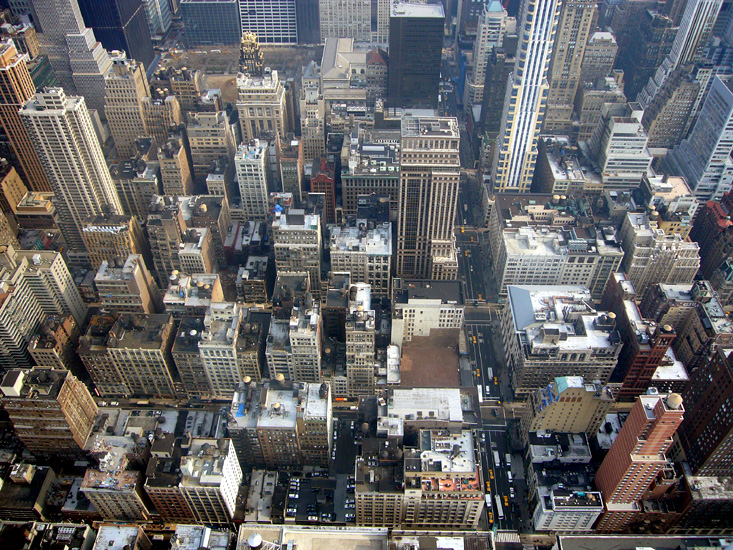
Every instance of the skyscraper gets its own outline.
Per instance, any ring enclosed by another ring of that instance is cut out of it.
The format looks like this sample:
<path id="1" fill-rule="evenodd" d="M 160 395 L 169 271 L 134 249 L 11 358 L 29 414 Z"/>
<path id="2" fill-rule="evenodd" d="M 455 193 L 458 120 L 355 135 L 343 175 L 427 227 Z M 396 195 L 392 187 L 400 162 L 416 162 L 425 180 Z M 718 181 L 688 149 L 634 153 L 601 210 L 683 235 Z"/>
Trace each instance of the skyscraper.
<path id="1" fill-rule="evenodd" d="M 87 26 L 92 28 L 97 38 L 107 50 L 124 50 L 131 57 L 142 63 L 147 68 L 155 56 L 144 7 L 141 0 L 78 0 L 81 13 Z"/>
<path id="2" fill-rule="evenodd" d="M 70 260 L 85 264 L 90 263 L 81 234 L 84 218 L 105 212 L 122 214 L 122 208 L 83 97 L 67 97 L 62 88 L 49 88 L 31 98 L 21 110 L 21 118 L 41 160 L 56 197 L 55 205 L 59 216 L 59 226 L 66 242 Z"/>
<path id="3" fill-rule="evenodd" d="M 452 239 L 460 178 L 459 137 L 458 121 L 454 118 L 406 117 L 402 119 L 402 152 L 400 164 L 399 209 L 396 273 L 398 277 L 432 279 L 432 258 Z"/>
<path id="4" fill-rule="evenodd" d="M 33 191 L 50 191 L 50 186 L 28 134 L 21 121 L 18 112 L 24 103 L 33 95 L 35 88 L 24 57 L 19 55 L 11 40 L 0 43 L 0 103 L 0 127 L 6 135 L 14 154 L 17 166 L 21 176 Z"/>
<path id="5" fill-rule="evenodd" d="M 389 34 L 388 105 L 394 108 L 437 108 L 443 39 L 444 13 L 442 4 L 415 4 L 396 2 L 391 5 Z"/>
<path id="6" fill-rule="evenodd" d="M 545 133 L 567 134 L 572 128 L 571 118 L 573 110 L 573 104 L 579 83 L 585 48 L 590 34 L 594 29 L 597 13 L 596 0 L 564 0 L 553 48 L 550 77 L 550 88 L 547 100 L 547 111 L 543 129 Z"/>
<path id="7" fill-rule="evenodd" d="M 603 532 L 614 532 L 622 530 L 632 519 L 638 508 L 637 503 L 644 495 L 658 474 L 667 463 L 665 454 L 672 441 L 672 437 L 683 419 L 684 411 L 680 394 L 659 395 L 654 389 L 650 389 L 647 395 L 643 395 L 638 398 L 621 430 L 597 472 L 595 482 L 602 494 L 605 508 L 596 530 Z"/>
<path id="8" fill-rule="evenodd" d="M 302 44 L 315 44 L 320 42 L 319 15 L 319 0 L 295 0 L 297 29 L 298 35 L 298 42 Z"/>
<path id="9" fill-rule="evenodd" d="M 466 75 L 466 86 L 464 92 L 464 104 L 468 107 L 482 103 L 484 92 L 484 86 L 490 54 L 494 48 L 502 48 L 508 20 L 507 13 L 498 0 L 493 0 L 485 5 L 478 20 L 478 30 L 473 50 L 473 71 Z"/>
<path id="10" fill-rule="evenodd" d="M 268 169 L 269 155 L 266 141 L 254 140 L 251 145 L 242 144 L 234 159 L 244 215 L 246 220 L 259 220 L 263 221 L 267 218 L 268 208 Z"/>
<path id="11" fill-rule="evenodd" d="M 135 141 L 138 137 L 147 135 L 142 111 L 141 100 L 149 95 L 148 83 L 143 66 L 136 61 L 123 58 L 118 58 L 113 61 L 112 71 L 106 76 L 105 111 L 111 134 L 120 157 L 133 157 L 135 152 Z"/>
<path id="12" fill-rule="evenodd" d="M 347 2 L 342 2 L 338 0 L 319 0 L 319 7 L 321 42 L 328 38 L 352 38 L 357 41 L 366 42 L 370 41 L 372 28 L 372 0 L 354 0 Z"/>
<path id="13" fill-rule="evenodd" d="M 549 87 L 547 76 L 561 4 L 561 0 L 527 0 L 524 4 L 524 9 L 521 20 L 522 33 L 515 67 L 507 86 L 502 127 L 500 131 L 492 168 L 492 178 L 495 192 L 528 192 L 531 186 L 537 154 L 537 144 L 545 113 Z"/>
<path id="14" fill-rule="evenodd" d="M 298 36 L 296 13 L 296 0 L 239 0 L 241 32 L 252 32 L 256 34 L 260 42 L 264 44 L 297 44 Z"/>

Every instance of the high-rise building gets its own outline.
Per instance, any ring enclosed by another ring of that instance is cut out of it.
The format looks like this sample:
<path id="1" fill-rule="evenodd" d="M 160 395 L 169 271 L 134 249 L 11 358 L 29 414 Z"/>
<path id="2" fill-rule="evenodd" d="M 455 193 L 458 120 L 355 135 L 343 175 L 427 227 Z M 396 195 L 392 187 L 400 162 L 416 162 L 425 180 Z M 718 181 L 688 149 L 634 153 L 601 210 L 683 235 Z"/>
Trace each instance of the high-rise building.
<path id="1" fill-rule="evenodd" d="M 237 502 L 237 497 L 242 480 L 242 473 L 235 449 L 230 439 L 214 439 L 192 438 L 188 455 L 182 457 L 180 466 L 182 477 L 179 486 L 197 522 L 209 525 L 229 525 L 233 519 Z"/>
<path id="2" fill-rule="evenodd" d="M 226 157 L 229 162 L 233 161 L 236 150 L 234 133 L 226 112 L 222 111 L 206 112 L 192 114 L 188 118 L 187 131 L 194 174 L 197 179 L 204 179 L 209 172 L 211 165 L 222 157 Z"/>
<path id="3" fill-rule="evenodd" d="M 132 157 L 136 153 L 135 140 L 139 137 L 148 135 L 143 116 L 141 102 L 143 98 L 149 96 L 149 89 L 145 70 L 141 63 L 123 58 L 114 58 L 112 69 L 105 79 L 105 111 L 111 135 L 115 143 L 118 155 L 122 157 Z"/>
<path id="4" fill-rule="evenodd" d="M 157 144 L 165 144 L 169 137 L 169 131 L 172 126 L 181 124 L 182 120 L 180 105 L 177 98 L 173 95 L 168 95 L 163 91 L 154 97 L 146 96 L 140 99 L 142 110 L 143 119 L 147 134 L 155 139 Z"/>
<path id="5" fill-rule="evenodd" d="M 442 4 L 416 4 L 398 1 L 390 4 L 389 30 L 388 105 L 392 108 L 430 108 L 434 110 L 437 106 L 445 16 Z"/>
<path id="6" fill-rule="evenodd" d="M 277 133 L 280 139 L 284 139 L 288 130 L 287 124 L 286 99 L 285 88 L 276 71 L 266 66 L 263 77 L 254 77 L 240 74 L 237 78 L 236 83 L 238 94 L 237 106 L 243 142 L 258 138 L 271 138 Z"/>
<path id="7" fill-rule="evenodd" d="M 145 11 L 149 32 L 151 37 L 160 37 L 166 33 L 170 28 L 172 22 L 170 6 L 168 0 L 144 0 Z"/>
<path id="8" fill-rule="evenodd" d="M 591 300 L 589 291 L 581 286 L 512 286 L 508 286 L 508 303 L 501 322 L 506 359 L 513 388 L 517 395 L 525 395 L 551 383 L 557 376 L 579 376 L 586 380 L 598 381 L 602 384 L 607 383 L 616 363 L 622 346 L 613 316 L 590 306 Z M 577 332 L 574 327 L 582 325 L 583 329 Z"/>
<path id="9" fill-rule="evenodd" d="M 245 31 L 242 34 L 240 45 L 239 72 L 256 76 L 262 76 L 264 71 L 264 59 L 257 35 L 253 32 Z"/>
<path id="10" fill-rule="evenodd" d="M 321 42 L 320 31 L 319 0 L 295 0 L 296 14 L 296 18 L 298 37 L 298 43 L 303 44 L 316 44 Z"/>
<path id="11" fill-rule="evenodd" d="M 26 129 L 21 122 L 19 111 L 26 101 L 34 95 L 35 88 L 24 57 L 19 55 L 12 41 L 5 41 L 0 43 L 0 96 L 3 100 L 0 104 L 0 126 L 6 136 L 12 150 L 18 170 L 27 185 L 34 191 L 50 191 L 51 187 Z"/>
<path id="12" fill-rule="evenodd" d="M 268 201 L 269 161 L 269 149 L 266 141 L 255 139 L 249 144 L 241 144 L 234 158 L 242 207 L 245 219 L 263 221 L 267 219 L 269 208 Z"/>
<path id="13" fill-rule="evenodd" d="M 95 110 L 102 119 L 104 119 L 105 78 L 112 66 L 112 60 L 100 42 L 97 41 L 91 28 L 85 28 L 78 33 L 71 33 L 66 35 L 69 52 L 71 71 L 77 93 L 84 97 L 89 110 Z"/>
<path id="14" fill-rule="evenodd" d="M 346 342 L 346 366 L 348 390 L 348 397 L 355 398 L 364 395 L 373 395 L 375 388 L 375 313 L 371 306 L 371 292 L 368 284 L 362 283 L 354 283 L 349 290 L 349 307 L 345 322 Z"/>
<path id="15" fill-rule="evenodd" d="M 67 460 L 82 459 L 85 454 L 85 447 L 90 436 L 97 412 L 97 406 L 85 385 L 69 372 L 63 369 L 58 369 L 37 367 L 30 370 L 14 369 L 7 372 L 4 377 L 0 389 L 3 395 L 1 402 L 3 408 L 8 414 L 16 433 L 28 450 L 36 457 L 46 459 L 52 458 Z"/>
<path id="16" fill-rule="evenodd" d="M 178 255 L 179 247 L 182 242 L 182 234 L 186 231 L 187 226 L 182 214 L 178 201 L 172 198 L 163 196 L 156 196 L 151 203 L 150 211 L 145 228 L 153 259 L 154 273 L 159 286 L 164 287 L 168 284 L 169 278 L 174 270 L 180 270 L 180 263 Z"/>
<path id="17" fill-rule="evenodd" d="M 158 161 L 160 169 L 162 187 L 164 195 L 177 197 L 184 196 L 191 194 L 193 190 L 193 177 L 191 171 L 191 165 L 189 155 L 182 136 L 168 134 L 168 138 L 164 140 L 158 149 Z"/>
<path id="18" fill-rule="evenodd" d="M 310 288 L 320 296 L 321 276 L 322 244 L 321 217 L 317 214 L 308 214 L 305 210 L 292 208 L 275 218 L 272 225 L 276 266 L 279 273 L 296 272 L 307 272 L 310 279 Z"/>
<path id="19" fill-rule="evenodd" d="M 397 238 L 397 252 L 396 275 L 402 277 L 432 279 L 435 259 L 443 248 L 452 246 L 453 231 L 458 198 L 459 175 L 459 145 L 460 139 L 457 118 L 404 117 L 401 124 L 402 147 L 400 161 L 399 212 Z"/>
<path id="20" fill-rule="evenodd" d="M 688 136 L 672 150 L 668 157 L 670 167 L 677 173 L 685 176 L 696 196 L 701 200 L 718 199 L 730 189 L 730 184 L 725 184 L 723 175 L 731 173 L 730 148 L 730 141 L 733 137 L 733 84 L 715 75 L 712 85 L 698 117 Z"/>
<path id="21" fill-rule="evenodd" d="M 729 220 L 733 206 L 733 192 L 728 191 L 719 201 L 710 200 L 706 203 L 696 218 L 689 237 L 699 244 L 701 261 L 700 272 L 704 278 L 710 280 L 714 288 L 719 295 L 723 305 L 728 305 L 733 295 L 733 283 L 726 277 L 717 276 L 721 266 L 730 261 L 733 257 L 730 251 L 733 240 L 733 221 Z"/>
<path id="22" fill-rule="evenodd" d="M 563 0 L 553 48 L 549 81 L 550 85 L 543 129 L 545 133 L 566 135 L 572 128 L 573 103 L 580 80 L 586 45 L 591 34 L 595 29 L 597 14 L 597 2 L 593 0 Z"/>
<path id="23" fill-rule="evenodd" d="M 293 207 L 300 207 L 302 202 L 303 194 L 302 195 L 305 166 L 304 157 L 300 140 L 289 134 L 286 139 L 281 141 L 278 136 L 276 139 L 276 156 L 282 188 L 284 193 L 288 193 L 292 195 L 293 203 Z"/>
<path id="24" fill-rule="evenodd" d="M 107 343 L 107 352 L 126 389 L 126 395 L 152 396 L 168 398 L 176 396 L 174 376 L 175 370 L 171 355 L 171 350 L 176 331 L 176 327 L 170 314 L 152 314 L 122 313 L 110 331 Z"/>
<path id="25" fill-rule="evenodd" d="M 645 87 L 635 99 L 645 108 L 650 105 L 655 96 L 665 83 L 666 79 L 680 66 L 701 61 L 703 50 L 706 46 L 711 35 L 712 29 L 724 0 L 691 0 L 687 3 L 671 50 Z"/>
<path id="26" fill-rule="evenodd" d="M 628 279 L 632 284 L 638 295 L 642 296 L 648 286 L 658 283 L 681 284 L 692 282 L 700 266 L 699 247 L 697 243 L 685 240 L 678 234 L 667 234 L 658 228 L 656 212 L 650 214 L 642 213 L 627 213 L 619 233 L 625 255 L 622 265 Z"/>
<path id="27" fill-rule="evenodd" d="M 150 80 L 151 88 L 158 89 L 156 88 L 168 89 L 172 95 L 176 97 L 183 113 L 187 114 L 192 111 L 197 111 L 199 107 L 203 107 L 202 102 L 206 94 L 204 74 L 202 70 L 192 70 L 185 67 L 179 69 L 169 65 L 154 72 Z"/>
<path id="28" fill-rule="evenodd" d="M 639 512 L 639 502 L 667 463 L 665 454 L 672 442 L 672 438 L 683 419 L 684 412 L 682 397 L 678 394 L 661 395 L 651 389 L 648 394 L 638 397 L 627 419 L 596 474 L 595 482 L 602 494 L 605 506 L 604 513 L 596 527 L 596 531 L 605 532 L 615 532 L 623 530 Z"/>
<path id="29" fill-rule="evenodd" d="M 377 99 L 385 100 L 387 96 L 388 82 L 388 52 L 379 47 L 374 47 L 367 55 L 366 79 L 367 83 L 367 104 L 368 108 L 373 108 Z"/>
<path id="30" fill-rule="evenodd" d="M 585 47 L 580 70 L 580 84 L 594 82 L 598 79 L 608 76 L 612 72 L 618 51 L 618 46 L 615 37 L 611 32 L 603 31 L 596 31 L 591 34 Z"/>
<path id="31" fill-rule="evenodd" d="M 239 0 L 180 0 L 180 10 L 183 21 L 186 42 L 189 46 L 202 45 L 231 45 L 238 44 L 242 33 L 239 4 Z"/>
<path id="32" fill-rule="evenodd" d="M 527 0 L 523 5 L 522 15 L 519 20 L 524 31 L 521 35 L 518 51 L 525 55 L 518 55 L 515 66 L 507 85 L 502 126 L 498 136 L 498 144 L 494 156 L 491 177 L 496 192 L 528 192 L 531 186 L 537 154 L 537 142 L 545 115 L 549 88 L 547 78 L 557 23 L 562 2 L 555 0 Z"/>
<path id="33" fill-rule="evenodd" d="M 325 117 L 325 102 L 320 87 L 320 67 L 312 60 L 304 69 L 302 77 L 302 84 L 300 94 L 300 101 L 301 142 L 303 149 L 303 155 L 306 162 L 326 155 Z"/>
<path id="34" fill-rule="evenodd" d="M 251 330 L 252 324 L 248 323 L 249 310 L 233 302 L 223 302 L 221 303 L 212 303 L 204 319 L 204 329 L 198 345 L 204 367 L 211 389 L 212 395 L 219 399 L 230 399 L 246 378 L 257 381 L 261 379 L 265 331 L 258 324 L 255 331 Z"/>
<path id="35" fill-rule="evenodd" d="M 644 175 L 648 172 L 653 158 L 648 149 L 648 136 L 642 124 L 643 111 L 637 102 L 623 104 L 606 104 L 602 106 L 601 120 L 594 131 L 589 145 L 591 153 L 599 166 L 604 189 L 613 189 L 624 190 L 638 187 Z"/>
<path id="36" fill-rule="evenodd" d="M 80 97 L 67 97 L 61 88 L 50 88 L 34 96 L 21 110 L 21 118 L 33 142 L 55 194 L 55 205 L 59 215 L 59 226 L 66 242 L 70 259 L 88 265 L 89 260 L 82 237 L 83 220 L 90 216 L 97 215 L 107 211 L 118 214 L 122 214 L 122 208 L 84 100 Z"/>
<path id="37" fill-rule="evenodd" d="M 118 318 L 117 314 L 93 315 L 88 325 L 87 332 L 80 337 L 77 353 L 95 386 L 96 391 L 100 396 L 121 397 L 127 395 L 127 388 L 110 355 L 107 348 L 111 330 Z"/>
<path id="38" fill-rule="evenodd" d="M 377 297 L 391 297 L 391 284 L 392 236 L 391 223 L 387 222 L 370 225 L 366 220 L 358 220 L 351 226 L 333 226 L 330 233 L 330 245 L 331 271 L 336 272 L 350 272 L 352 283 L 365 283 L 370 286 L 371 294 Z"/>
<path id="39" fill-rule="evenodd" d="M 466 75 L 466 84 L 464 90 L 464 106 L 468 107 L 481 104 L 483 100 L 484 88 L 487 68 L 489 61 L 489 54 L 496 48 L 502 48 L 504 36 L 507 31 L 508 18 L 506 10 L 498 0 L 493 0 L 485 4 L 481 13 L 478 18 L 478 30 L 473 49 L 473 70 Z"/>
<path id="40" fill-rule="evenodd" d="M 685 453 L 685 457 L 693 472 L 701 476 L 727 477 L 733 475 L 733 418 L 730 411 L 733 403 L 733 365 L 731 361 L 730 350 L 721 346 L 714 349 L 703 364 L 692 372 L 690 382 L 683 394 L 686 407 L 685 419 L 680 427 L 679 435 Z"/>
<path id="41" fill-rule="evenodd" d="M 131 254 L 125 258 L 114 258 L 108 261 L 103 260 L 94 278 L 94 282 L 97 287 L 102 305 L 109 311 L 116 313 L 124 312 L 137 313 L 154 313 L 162 310 L 162 303 L 159 290 L 146 267 L 141 255 Z"/>
<path id="42" fill-rule="evenodd" d="M 326 38 L 351 38 L 360 42 L 370 42 L 372 35 L 372 0 L 356 0 L 345 3 L 334 0 L 319 0 L 319 8 L 321 41 L 325 42 Z"/>
<path id="43" fill-rule="evenodd" d="M 290 314 L 284 318 L 273 318 L 270 327 L 270 332 L 267 340 L 266 355 L 270 378 L 274 379 L 280 374 L 286 379 L 296 382 L 321 382 L 321 374 L 322 326 L 320 308 L 320 304 L 312 299 L 309 293 L 304 303 L 293 307 Z"/>
<path id="44" fill-rule="evenodd" d="M 242 32 L 251 32 L 257 35 L 258 40 L 264 44 L 278 44 L 285 45 L 298 43 L 296 8 L 296 0 L 239 0 L 239 18 Z"/>
<path id="45" fill-rule="evenodd" d="M 97 270 L 103 261 L 118 257 L 127 258 L 130 254 L 140 255 L 148 264 L 152 263 L 149 246 L 144 237 L 142 229 L 136 217 L 123 215 L 106 215 L 102 214 L 87 218 L 83 222 L 82 237 L 89 255 L 92 268 Z"/>
<path id="46" fill-rule="evenodd" d="M 149 30 L 144 6 L 142 0 L 78 0 L 81 13 L 87 26 L 92 28 L 97 38 L 107 50 L 118 50 L 125 51 L 132 58 L 143 64 L 147 68 L 152 62 L 155 56 L 152 45 L 151 35 Z"/>
<path id="47" fill-rule="evenodd" d="M 111 164 L 110 173 L 113 180 L 124 212 L 126 216 L 135 217 L 143 222 L 148 217 L 150 204 L 155 196 L 161 192 L 160 171 L 160 163 L 154 160 L 150 161 L 150 157 L 157 154 L 157 148 L 151 138 L 137 138 L 134 143 L 138 152 L 135 156 L 122 160 L 117 164 Z"/>
<path id="48" fill-rule="evenodd" d="M 72 316 L 66 316 L 48 315 L 36 335 L 30 340 L 28 349 L 37 366 L 48 367 L 58 369 L 75 370 L 77 366 L 76 349 L 79 337 L 79 327 Z"/>

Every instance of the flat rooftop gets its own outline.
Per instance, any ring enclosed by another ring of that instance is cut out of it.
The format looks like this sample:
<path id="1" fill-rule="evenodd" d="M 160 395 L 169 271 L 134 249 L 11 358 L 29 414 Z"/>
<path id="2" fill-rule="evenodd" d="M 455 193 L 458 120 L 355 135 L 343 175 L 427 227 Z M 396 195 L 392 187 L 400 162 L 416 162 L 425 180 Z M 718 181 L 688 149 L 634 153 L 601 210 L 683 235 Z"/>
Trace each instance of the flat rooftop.
<path id="1" fill-rule="evenodd" d="M 461 397 L 459 388 L 413 388 L 411 389 L 393 389 L 388 402 L 388 416 L 400 418 L 407 421 L 432 420 L 447 422 L 463 422 L 463 414 L 461 406 Z"/>
<path id="2" fill-rule="evenodd" d="M 450 304 L 463 305 L 463 299 L 460 281 L 426 280 L 410 280 L 406 279 L 401 281 L 401 287 L 394 289 L 393 295 L 395 304 L 407 304 L 411 301 L 416 300 L 438 300 L 444 304 Z"/>
<path id="3" fill-rule="evenodd" d="M 292 526 L 279 527 L 260 525 L 242 524 L 239 529 L 237 545 L 237 550 L 250 550 L 246 540 L 253 534 L 259 534 L 265 543 L 275 543 L 286 547 L 289 541 L 293 541 L 298 550 L 320 550 L 337 547 L 341 550 L 388 550 L 388 528 L 351 527 L 347 529 L 323 527 L 298 527 Z"/>
<path id="4" fill-rule="evenodd" d="M 402 2 L 393 2 L 391 8 L 390 17 L 397 17 L 431 18 L 444 18 L 445 16 L 442 4 L 422 4 Z"/>
<path id="5" fill-rule="evenodd" d="M 459 138 L 459 128 L 457 118 L 451 117 L 403 117 L 401 127 L 401 133 L 402 137 L 426 137 Z M 412 8 L 430 7 L 432 12 L 432 5 L 408 4 L 403 4 Z M 434 6 L 439 7 L 442 14 L 442 6 Z"/>

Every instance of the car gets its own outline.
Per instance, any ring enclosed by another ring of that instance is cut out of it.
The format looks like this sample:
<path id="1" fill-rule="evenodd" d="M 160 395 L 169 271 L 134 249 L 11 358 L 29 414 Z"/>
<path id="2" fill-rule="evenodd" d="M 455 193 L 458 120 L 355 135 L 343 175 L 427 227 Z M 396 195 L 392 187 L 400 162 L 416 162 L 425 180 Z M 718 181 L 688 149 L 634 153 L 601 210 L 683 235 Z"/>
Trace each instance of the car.
<path id="1" fill-rule="evenodd" d="M 355 503 L 347 503 L 345 506 L 346 509 L 355 509 Z"/>
<path id="2" fill-rule="evenodd" d="M 507 507 L 509 504 L 509 500 L 507 496 L 508 495 L 504 495 L 504 502 Z"/>
<path id="3" fill-rule="evenodd" d="M 484 442 L 485 444 L 486 439 L 486 435 L 485 433 L 481 433 L 481 438 L 482 442 Z"/>
<path id="4" fill-rule="evenodd" d="M 490 479 L 494 479 L 494 476 L 493 469 L 489 469 L 489 473 Z"/>
<path id="5" fill-rule="evenodd" d="M 490 482 L 488 481 L 486 481 L 486 492 L 489 493 L 490 493 L 491 489 L 490 488 Z"/>
<path id="6" fill-rule="evenodd" d="M 494 379 L 494 384 L 497 385 L 498 385 L 498 377 L 495 376 Z"/>
<path id="7" fill-rule="evenodd" d="M 295 500 L 297 500 L 299 497 L 298 493 L 291 493 L 288 495 L 290 499 Z"/>
<path id="8" fill-rule="evenodd" d="M 488 517 L 489 523 L 493 523 L 493 512 L 491 511 L 488 512 Z"/>
<path id="9" fill-rule="evenodd" d="M 510 487 L 510 497 L 513 498 L 515 497 L 515 492 L 513 487 Z"/>
<path id="10" fill-rule="evenodd" d="M 287 508 L 287 513 L 289 514 L 293 514 L 293 515 L 297 513 L 297 509 L 295 508 Z"/>
<path id="11" fill-rule="evenodd" d="M 495 417 L 499 416 L 498 415 L 497 411 L 495 410 L 497 409 L 492 409 L 492 415 Z"/>
<path id="12" fill-rule="evenodd" d="M 307 519 L 311 522 L 317 522 L 318 520 L 318 516 L 314 515 L 309 515 Z"/>
<path id="13" fill-rule="evenodd" d="M 351 521 L 355 521 L 355 514 L 349 513 L 347 514 L 345 514 L 345 521 L 349 522 Z"/>
<path id="14" fill-rule="evenodd" d="M 347 487 L 346 492 L 351 494 L 355 492 L 355 488 L 353 487 Z"/>

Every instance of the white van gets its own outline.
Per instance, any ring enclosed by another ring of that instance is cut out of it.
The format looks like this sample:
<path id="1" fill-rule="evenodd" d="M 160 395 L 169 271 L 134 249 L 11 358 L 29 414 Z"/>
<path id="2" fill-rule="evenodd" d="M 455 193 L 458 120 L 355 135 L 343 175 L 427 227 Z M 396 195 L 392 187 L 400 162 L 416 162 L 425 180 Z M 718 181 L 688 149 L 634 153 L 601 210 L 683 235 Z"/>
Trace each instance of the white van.
<path id="1" fill-rule="evenodd" d="M 513 482 L 513 479 L 512 472 L 510 471 L 507 472 L 508 481 L 511 483 Z"/>

